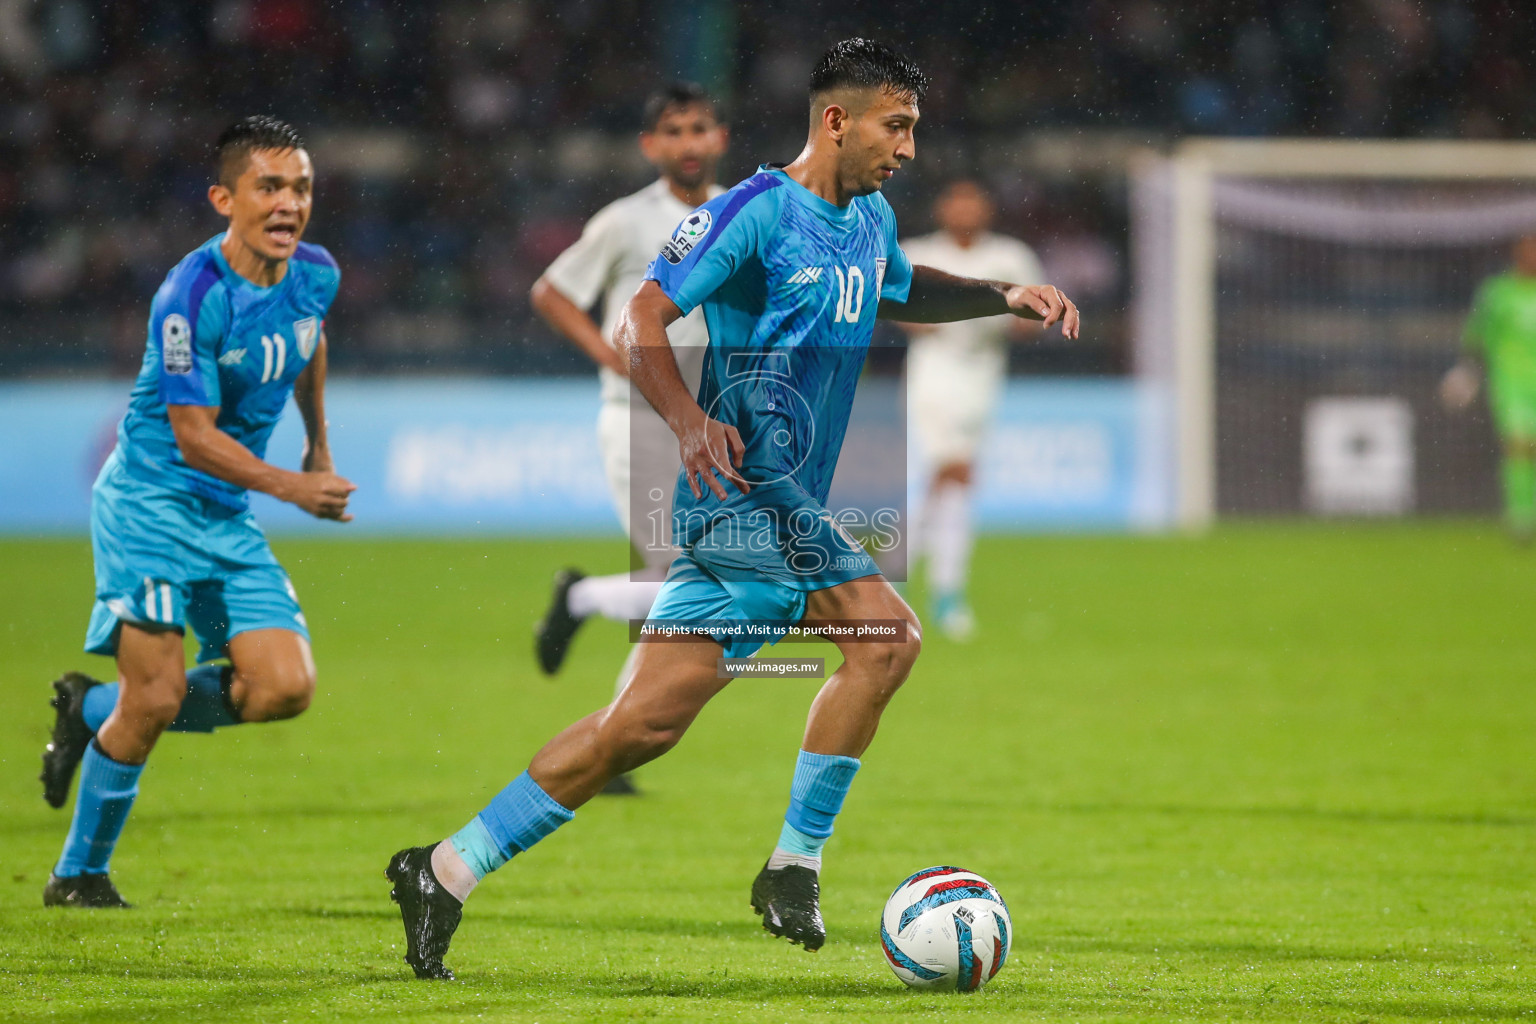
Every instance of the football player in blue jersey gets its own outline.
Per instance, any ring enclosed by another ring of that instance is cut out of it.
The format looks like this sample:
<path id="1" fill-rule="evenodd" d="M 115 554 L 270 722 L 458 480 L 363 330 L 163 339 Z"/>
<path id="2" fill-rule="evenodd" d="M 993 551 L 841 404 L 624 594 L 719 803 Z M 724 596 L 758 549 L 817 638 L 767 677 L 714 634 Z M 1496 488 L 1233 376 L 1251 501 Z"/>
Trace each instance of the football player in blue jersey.
<path id="1" fill-rule="evenodd" d="M 301 241 L 311 213 L 314 183 L 310 159 L 295 129 L 270 117 L 250 117 L 227 128 L 216 141 L 216 177 L 208 198 L 229 226 L 173 267 L 151 303 L 146 354 L 116 444 L 93 487 L 91 518 L 96 594 L 85 650 L 116 657 L 118 680 L 107 685 L 75 672 L 54 683 L 56 720 L 41 773 L 46 801 L 62 807 L 77 765 L 81 776 L 69 836 L 44 890 L 45 906 L 127 907 L 108 876 L 110 858 L 133 803 L 144 763 L 163 730 L 209 732 L 218 727 L 290 718 L 306 710 L 316 681 L 306 625 L 291 584 L 251 514 L 247 492 L 253 489 L 289 502 L 320 518 L 347 521 L 352 484 L 335 473 L 327 438 L 323 398 L 326 370 L 325 316 L 338 290 L 340 271 L 327 250 Z M 308 432 L 301 473 L 264 462 L 265 445 L 292 393 Z M 200 643 L 199 668 L 186 669 L 182 636 L 189 625 Z"/>
<path id="2" fill-rule="evenodd" d="M 895 630 L 873 644 L 858 636 L 834 638 L 844 660 L 813 701 L 778 842 L 751 888 L 751 903 L 769 931 L 815 951 L 826 939 L 818 904 L 821 852 L 884 709 L 918 657 L 921 629 L 910 608 L 824 505 L 877 315 L 908 322 L 940 322 L 1013 313 L 1078 336 L 1078 310 L 1050 285 L 974 280 L 911 265 L 897 243 L 895 217 L 879 189 L 914 154 L 914 131 L 927 82 L 917 67 L 884 45 L 854 38 L 835 45 L 812 71 L 809 142 L 792 164 L 767 167 L 684 218 L 625 310 L 617 333 L 636 385 L 677 434 L 683 466 L 674 506 L 674 535 L 682 548 L 650 613 L 650 623 L 688 629 L 687 642 L 642 644 L 633 679 L 615 702 L 568 727 L 536 754 L 527 768 L 458 832 L 437 844 L 401 850 L 385 869 L 404 920 L 408 964 L 422 978 L 452 978 L 442 961 L 470 890 L 485 876 L 562 825 L 611 778 L 657 757 L 676 744 L 704 705 L 731 680 L 720 659 L 749 657 L 766 639 L 743 625 L 768 624 L 771 641 L 802 621 L 890 624 Z M 684 385 L 667 338 L 666 325 L 702 304 L 711 339 L 697 396 Z"/>

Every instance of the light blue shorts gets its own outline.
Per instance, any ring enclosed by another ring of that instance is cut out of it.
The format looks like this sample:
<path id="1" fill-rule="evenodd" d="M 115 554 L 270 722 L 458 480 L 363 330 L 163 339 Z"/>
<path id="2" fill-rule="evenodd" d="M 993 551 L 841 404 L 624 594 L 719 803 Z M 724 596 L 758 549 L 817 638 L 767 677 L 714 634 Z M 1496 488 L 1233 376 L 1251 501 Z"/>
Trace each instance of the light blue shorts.
<path id="1" fill-rule="evenodd" d="M 675 559 L 647 617 L 647 624 L 693 627 L 722 645 L 726 658 L 744 658 L 752 656 L 766 643 L 775 643 L 784 636 L 788 628 L 803 617 L 806 604 L 806 592 L 772 581 L 747 581 L 717 578 L 685 554 Z M 768 632 L 752 632 L 747 627 L 760 623 Z"/>
<path id="2" fill-rule="evenodd" d="M 694 628 L 721 644 L 728 658 L 749 658 L 766 643 L 777 643 L 805 614 L 808 593 L 881 573 L 875 562 L 819 504 L 806 497 L 786 513 L 773 509 L 754 508 L 738 515 L 718 518 L 675 560 L 646 620 L 652 624 Z"/>
<path id="3" fill-rule="evenodd" d="M 126 622 L 151 629 L 184 631 L 189 625 L 200 642 L 199 663 L 225 657 L 228 641 L 242 632 L 271 628 L 285 629 L 308 638 L 307 624 L 290 581 L 249 510 L 235 510 L 213 501 L 159 487 L 131 476 L 113 454 L 93 486 L 91 524 L 95 572 L 95 600 L 84 649 L 91 654 L 115 655 L 120 624 Z"/>

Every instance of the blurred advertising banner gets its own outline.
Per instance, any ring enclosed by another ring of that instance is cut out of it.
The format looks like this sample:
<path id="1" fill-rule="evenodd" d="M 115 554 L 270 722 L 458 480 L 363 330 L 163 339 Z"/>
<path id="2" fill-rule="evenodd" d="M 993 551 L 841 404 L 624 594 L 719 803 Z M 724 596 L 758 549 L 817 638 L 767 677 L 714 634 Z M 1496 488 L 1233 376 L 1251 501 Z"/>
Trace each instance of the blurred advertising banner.
<path id="1" fill-rule="evenodd" d="M 528 533 L 558 535 L 618 533 L 619 525 L 603 473 L 595 428 L 600 402 L 595 382 L 569 378 L 377 380 L 332 379 L 325 399 L 338 471 L 359 486 L 351 505 L 356 521 L 345 526 L 315 521 L 296 509 L 258 494 L 252 500 L 260 521 L 271 533 Z M 977 517 L 984 530 L 1154 529 L 1168 524 L 1170 493 L 1165 432 L 1145 387 L 1123 379 L 1010 380 L 978 469 Z M 126 381 L 0 383 L 0 531 L 15 533 L 82 533 L 88 526 L 90 485 L 113 444 L 130 386 Z M 304 437 L 300 418 L 291 408 L 272 436 L 267 457 L 285 468 L 297 469 Z M 926 478 L 919 452 L 912 452 L 908 488 Z"/>
<path id="2" fill-rule="evenodd" d="M 1174 473 L 1166 403 L 1159 398 L 1154 385 L 1123 378 L 1010 379 L 1001 397 L 993 427 L 981 449 L 977 465 L 976 517 L 980 527 L 997 532 L 1037 530 L 1159 530 L 1173 525 Z"/>

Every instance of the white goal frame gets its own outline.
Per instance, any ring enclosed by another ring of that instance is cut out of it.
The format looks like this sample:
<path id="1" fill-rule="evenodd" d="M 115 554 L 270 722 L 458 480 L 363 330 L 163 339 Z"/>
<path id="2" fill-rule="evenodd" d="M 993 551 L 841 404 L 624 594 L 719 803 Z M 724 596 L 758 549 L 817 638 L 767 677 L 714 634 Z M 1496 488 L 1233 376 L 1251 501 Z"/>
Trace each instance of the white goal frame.
<path id="1" fill-rule="evenodd" d="M 1219 177 L 1373 179 L 1392 181 L 1475 180 L 1536 181 L 1536 143 L 1406 140 L 1221 139 L 1195 138 L 1180 143 L 1170 154 L 1145 154 L 1132 165 L 1132 241 L 1135 278 L 1133 308 L 1135 366 L 1137 375 L 1154 383 L 1168 400 L 1174 498 L 1173 519 L 1182 528 L 1197 530 L 1209 526 L 1216 516 L 1216 215 L 1213 185 Z"/>

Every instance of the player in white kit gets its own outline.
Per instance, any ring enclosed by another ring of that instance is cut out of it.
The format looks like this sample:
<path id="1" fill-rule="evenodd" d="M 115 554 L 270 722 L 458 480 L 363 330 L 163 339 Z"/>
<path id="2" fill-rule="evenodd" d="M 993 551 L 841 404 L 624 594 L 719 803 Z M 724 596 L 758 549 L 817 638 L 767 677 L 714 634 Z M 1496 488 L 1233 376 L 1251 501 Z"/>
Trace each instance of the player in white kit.
<path id="1" fill-rule="evenodd" d="M 661 90 L 648 99 L 639 146 L 660 175 L 654 183 L 601 209 L 586 225 L 580 239 L 558 257 L 532 287 L 532 304 L 550 325 L 584 351 L 599 367 L 602 402 L 597 428 L 606 477 L 618 516 L 641 563 L 633 571 L 590 577 L 575 569 L 562 570 L 555 578 L 551 604 L 536 631 L 536 654 L 545 674 L 557 673 L 580 622 L 594 614 L 621 621 L 644 619 L 677 552 L 670 537 L 672 494 L 680 467 L 676 436 L 645 400 L 633 402 L 625 365 L 611 344 L 620 312 L 644 279 L 647 267 L 687 214 L 723 191 L 715 181 L 728 136 L 710 97 L 697 85 L 682 83 Z M 701 309 L 670 324 L 668 334 L 685 381 L 696 391 L 708 337 Z M 616 692 L 625 686 L 634 661 L 633 649 L 616 680 Z M 632 784 L 622 775 L 605 792 L 632 793 Z M 587 313 L 601 298 L 602 326 Z"/>
<path id="2" fill-rule="evenodd" d="M 1002 316 L 949 323 L 903 325 L 908 334 L 907 385 L 909 414 L 929 476 L 914 542 L 917 556 L 926 559 L 931 618 L 940 631 L 952 639 L 965 640 L 974 632 L 974 619 L 965 595 L 973 537 L 971 498 L 974 461 L 1006 377 L 1007 343 L 1039 328 L 1014 317 Z M 935 203 L 936 233 L 900 242 L 912 261 L 965 277 L 1011 281 L 1044 281 L 1039 259 L 1024 242 L 989 231 L 995 208 L 987 192 L 976 182 L 961 179 L 948 185 Z"/>

